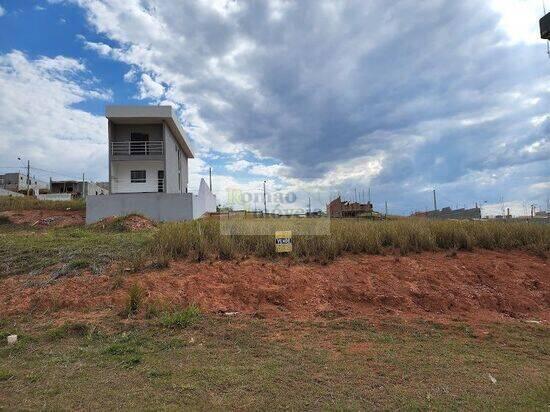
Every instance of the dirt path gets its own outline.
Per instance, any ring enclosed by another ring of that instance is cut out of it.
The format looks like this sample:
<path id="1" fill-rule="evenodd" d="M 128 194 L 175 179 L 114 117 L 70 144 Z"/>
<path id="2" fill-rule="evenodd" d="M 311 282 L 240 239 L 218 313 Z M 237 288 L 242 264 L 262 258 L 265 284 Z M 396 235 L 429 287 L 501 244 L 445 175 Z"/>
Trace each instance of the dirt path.
<path id="1" fill-rule="evenodd" d="M 17 276 L 0 280 L 0 287 L 4 297 L 0 302 L 0 314 L 8 315 L 51 310 L 65 312 L 69 317 L 79 312 L 90 312 L 120 311 L 124 304 L 129 286 L 137 282 L 144 290 L 144 308 L 149 302 L 172 307 L 195 303 L 207 312 L 235 312 L 269 318 L 284 317 L 295 319 L 309 319 L 323 317 L 394 316 L 448 319 L 467 319 L 473 322 L 511 318 L 534 319 L 550 322 L 550 271 L 546 260 L 521 252 L 476 251 L 460 253 L 455 258 L 442 253 L 425 253 L 397 258 L 390 256 L 346 256 L 328 265 L 306 264 L 290 265 L 283 262 L 270 262 L 254 259 L 243 261 L 221 261 L 197 263 L 183 261 L 173 262 L 168 269 L 125 276 L 121 284 L 117 286 L 114 276 L 85 274 L 51 281 L 47 274 L 39 277 Z"/>

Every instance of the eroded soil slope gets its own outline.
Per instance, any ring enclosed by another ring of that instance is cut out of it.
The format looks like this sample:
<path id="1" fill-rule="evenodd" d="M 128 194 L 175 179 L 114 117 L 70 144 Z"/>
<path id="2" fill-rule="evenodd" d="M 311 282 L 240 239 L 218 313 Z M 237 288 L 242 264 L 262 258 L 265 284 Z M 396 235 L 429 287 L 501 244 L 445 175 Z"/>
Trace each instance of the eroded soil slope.
<path id="1" fill-rule="evenodd" d="M 0 280 L 3 298 L 0 302 L 0 314 L 12 315 L 30 312 L 36 314 L 54 311 L 70 314 L 119 312 L 124 306 L 130 286 L 138 282 L 144 293 L 142 312 L 151 304 L 172 309 L 192 303 L 198 304 L 202 310 L 210 312 L 236 312 L 264 317 L 286 317 L 296 319 L 311 319 L 317 317 L 343 317 L 393 315 L 483 320 L 513 318 L 537 319 L 546 322 L 550 321 L 550 272 L 546 260 L 521 252 L 476 251 L 450 256 L 444 253 L 426 253 L 397 258 L 393 256 L 345 256 L 326 266 L 315 264 L 292 264 L 251 259 L 242 261 L 220 261 L 196 263 L 185 261 L 172 262 L 169 269 L 117 276 L 111 274 L 95 275 L 86 273 L 66 278 L 52 279 L 48 274 L 37 276 L 14 276 Z"/>

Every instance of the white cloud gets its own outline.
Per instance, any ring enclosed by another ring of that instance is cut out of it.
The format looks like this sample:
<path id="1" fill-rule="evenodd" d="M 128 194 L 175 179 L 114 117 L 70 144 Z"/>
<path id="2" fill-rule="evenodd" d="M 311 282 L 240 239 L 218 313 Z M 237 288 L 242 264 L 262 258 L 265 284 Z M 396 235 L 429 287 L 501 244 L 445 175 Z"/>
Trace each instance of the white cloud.
<path id="1" fill-rule="evenodd" d="M 110 92 L 89 86 L 85 67 L 80 61 L 61 56 L 52 58 L 44 57 L 32 60 L 20 51 L 14 51 L 0 56 L 0 137 L 0 166 L 9 166 L 17 164 L 17 157 L 21 156 L 30 160 L 32 166 L 72 176 L 85 172 L 93 179 L 105 179 L 107 172 L 107 140 L 106 120 L 101 116 L 95 116 L 85 111 L 75 108 L 74 105 L 93 98 L 109 98 Z"/>
<path id="2" fill-rule="evenodd" d="M 0 5 L 0 17 L 4 15 L 5 15 L 6 12 L 4 8 Z"/>
<path id="3" fill-rule="evenodd" d="M 139 99 L 149 99 L 158 100 L 164 95 L 165 91 L 164 87 L 159 83 L 152 79 L 150 75 L 145 73 L 141 75 L 141 79 L 139 83 Z"/>
<path id="4" fill-rule="evenodd" d="M 240 171 L 244 170 L 250 167 L 253 163 L 249 161 L 242 159 L 240 159 L 228 165 L 227 164 L 226 169 L 233 172 Z"/>
<path id="5" fill-rule="evenodd" d="M 283 177 L 284 173 L 289 169 L 282 164 L 267 165 L 261 164 L 254 164 L 250 169 L 250 173 L 256 175 L 270 177 Z"/>
<path id="6" fill-rule="evenodd" d="M 491 6 L 500 16 L 499 26 L 508 37 L 509 42 L 513 44 L 519 43 L 534 44 L 541 44 L 540 33 L 538 29 L 538 20 L 542 17 L 543 13 L 542 1 L 536 0 L 491 0 Z"/>
<path id="7" fill-rule="evenodd" d="M 205 160 L 214 152 L 222 155 L 227 172 L 247 171 L 249 175 L 267 177 L 294 190 L 377 184 L 387 188 L 387 197 L 396 201 L 422 188 L 445 185 L 461 187 L 453 193 L 467 201 L 477 195 L 471 186 L 460 186 L 463 180 L 477 175 L 487 192 L 508 191 L 528 196 L 526 184 L 516 176 L 524 172 L 539 180 L 547 147 L 538 142 L 547 137 L 535 129 L 544 125 L 550 95 L 549 80 L 537 31 L 537 22 L 541 13 L 539 0 L 509 0 L 442 2 L 401 1 L 396 9 L 389 8 L 384 0 L 368 2 L 267 2 L 148 0 L 73 0 L 84 8 L 88 21 L 109 43 L 84 42 L 85 47 L 131 66 L 124 80 L 137 83 L 138 97 L 156 102 L 170 102 L 180 107 L 181 120 L 192 139 L 198 155 Z M 499 177 L 503 170 L 513 171 L 505 181 Z M 522 165 L 510 170 L 504 166 Z"/>
<path id="8" fill-rule="evenodd" d="M 541 182 L 530 185 L 530 189 L 531 189 L 534 191 L 538 191 L 542 192 L 546 191 L 547 193 L 550 192 L 550 179 L 549 181 Z"/>

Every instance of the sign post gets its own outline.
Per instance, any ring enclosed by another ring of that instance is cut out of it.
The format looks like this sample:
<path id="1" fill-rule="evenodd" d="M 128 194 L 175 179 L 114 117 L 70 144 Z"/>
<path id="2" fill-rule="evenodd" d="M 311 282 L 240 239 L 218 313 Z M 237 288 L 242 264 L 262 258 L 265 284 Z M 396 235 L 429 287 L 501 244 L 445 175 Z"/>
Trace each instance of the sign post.
<path id="1" fill-rule="evenodd" d="M 275 231 L 275 247 L 277 253 L 288 253 L 292 252 L 292 231 Z"/>

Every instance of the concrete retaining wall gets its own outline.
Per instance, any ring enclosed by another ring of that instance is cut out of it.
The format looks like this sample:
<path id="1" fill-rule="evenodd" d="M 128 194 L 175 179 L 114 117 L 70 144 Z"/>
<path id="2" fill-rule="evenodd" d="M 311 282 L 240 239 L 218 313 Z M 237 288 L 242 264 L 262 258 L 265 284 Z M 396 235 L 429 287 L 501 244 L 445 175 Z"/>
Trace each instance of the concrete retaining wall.
<path id="1" fill-rule="evenodd" d="M 70 201 L 72 198 L 71 193 L 52 193 L 48 194 L 39 194 L 35 196 L 38 200 L 59 201 Z"/>
<path id="2" fill-rule="evenodd" d="M 133 213 L 137 213 L 145 216 L 155 221 L 181 221 L 193 219 L 193 195 L 190 193 L 177 194 L 163 193 L 130 193 L 126 194 L 115 194 L 104 196 L 88 196 L 86 199 L 86 224 L 94 223 L 109 216 L 123 216 Z"/>
<path id="3" fill-rule="evenodd" d="M 17 197 L 23 197 L 23 195 L 19 193 L 4 189 L 0 188 L 0 196 Z"/>

